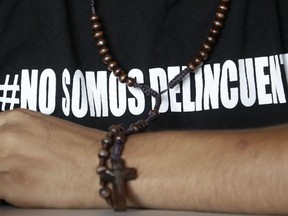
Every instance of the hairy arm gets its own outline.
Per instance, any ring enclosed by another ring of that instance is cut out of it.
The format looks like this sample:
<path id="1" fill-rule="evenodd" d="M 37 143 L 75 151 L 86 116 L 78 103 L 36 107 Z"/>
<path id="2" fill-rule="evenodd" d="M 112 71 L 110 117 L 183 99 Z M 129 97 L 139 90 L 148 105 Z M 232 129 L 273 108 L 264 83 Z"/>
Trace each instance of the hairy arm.
<path id="1" fill-rule="evenodd" d="M 167 209 L 260 213 L 287 213 L 288 179 L 288 146 L 287 142 L 288 126 L 253 130 L 237 131 L 176 131 L 152 133 L 145 133 L 132 136 L 128 139 L 123 156 L 126 160 L 127 166 L 137 168 L 139 176 L 137 180 L 129 182 L 128 187 L 129 206 L 136 207 Z M 49 116 L 45 116 L 38 113 L 22 110 L 0 113 L 0 198 L 20 207 L 71 208 L 100 208 L 107 207 L 103 200 L 98 197 L 99 179 L 95 172 L 98 162 L 97 153 L 100 147 L 99 143 L 105 133 L 100 131 L 83 127 Z"/>
<path id="2" fill-rule="evenodd" d="M 252 130 L 238 131 L 217 131 L 195 132 L 188 131 L 178 132 L 165 132 L 137 135 L 130 138 L 124 155 L 127 159 L 127 163 L 131 166 L 137 167 L 139 171 L 139 180 L 130 183 L 132 196 L 131 204 L 151 208 L 164 208 L 223 212 L 270 213 L 287 213 L 288 181 L 288 126 Z"/>

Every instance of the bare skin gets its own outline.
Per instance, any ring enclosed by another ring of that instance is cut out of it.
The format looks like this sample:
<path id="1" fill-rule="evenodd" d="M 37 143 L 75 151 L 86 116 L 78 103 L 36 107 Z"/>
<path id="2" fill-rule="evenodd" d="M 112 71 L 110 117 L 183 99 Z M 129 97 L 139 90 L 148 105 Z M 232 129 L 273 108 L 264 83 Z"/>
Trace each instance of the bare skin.
<path id="1" fill-rule="evenodd" d="M 164 209 L 175 209 L 248 213 L 288 213 L 287 201 L 288 193 L 288 126 L 284 125 L 280 127 L 239 131 L 176 131 L 140 134 L 130 137 L 126 145 L 123 157 L 127 160 L 127 167 L 137 167 L 139 175 L 138 179 L 129 183 L 128 198 L 129 207 L 138 207 Z M 16 206 L 21 207 L 62 208 L 104 208 L 108 206 L 98 197 L 99 179 L 95 171 L 98 162 L 97 153 L 100 147 L 99 143 L 105 132 L 80 126 L 57 118 L 25 110 L 16 110 L 0 113 L 0 199 L 4 199 Z"/>

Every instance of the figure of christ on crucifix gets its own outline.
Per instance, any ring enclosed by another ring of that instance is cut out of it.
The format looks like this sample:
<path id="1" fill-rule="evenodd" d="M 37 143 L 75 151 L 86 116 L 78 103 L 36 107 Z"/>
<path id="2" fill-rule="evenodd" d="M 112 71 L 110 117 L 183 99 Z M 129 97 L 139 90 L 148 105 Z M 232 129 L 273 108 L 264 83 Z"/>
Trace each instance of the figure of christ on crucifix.
<path id="1" fill-rule="evenodd" d="M 121 159 L 111 159 L 111 169 L 109 169 L 105 171 L 100 174 L 101 181 L 105 184 L 107 184 L 111 183 L 113 187 L 113 199 L 114 203 L 112 203 L 116 211 L 124 211 L 127 209 L 126 200 L 125 181 L 136 179 L 137 176 L 136 169 L 132 168 L 125 168 L 124 165 L 124 161 Z"/>

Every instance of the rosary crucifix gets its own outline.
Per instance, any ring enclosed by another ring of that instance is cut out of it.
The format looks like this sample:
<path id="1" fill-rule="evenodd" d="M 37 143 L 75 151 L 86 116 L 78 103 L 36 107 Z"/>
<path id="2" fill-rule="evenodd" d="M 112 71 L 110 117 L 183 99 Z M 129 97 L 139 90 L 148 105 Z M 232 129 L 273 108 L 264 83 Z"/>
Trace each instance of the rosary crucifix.
<path id="1" fill-rule="evenodd" d="M 113 199 L 114 203 L 111 204 L 114 206 L 115 211 L 125 211 L 127 207 L 126 202 L 126 193 L 125 182 L 131 180 L 136 179 L 137 175 L 136 174 L 136 169 L 132 168 L 125 168 L 123 164 L 124 163 L 122 159 L 111 159 L 111 169 L 106 170 L 105 172 L 101 173 L 100 178 L 101 176 L 101 181 L 105 184 L 112 183 L 113 187 Z"/>

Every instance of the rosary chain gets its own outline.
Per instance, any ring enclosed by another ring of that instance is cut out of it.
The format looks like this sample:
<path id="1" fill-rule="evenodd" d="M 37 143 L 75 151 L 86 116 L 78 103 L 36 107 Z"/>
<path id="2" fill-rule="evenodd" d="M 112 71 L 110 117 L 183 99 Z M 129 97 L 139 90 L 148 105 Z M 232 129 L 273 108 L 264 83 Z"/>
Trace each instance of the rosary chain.
<path id="1" fill-rule="evenodd" d="M 95 5 L 95 1 L 91 0 L 92 15 L 90 18 L 91 26 L 98 51 L 104 63 L 111 72 L 118 78 L 121 83 L 125 83 L 129 87 L 133 87 L 141 89 L 146 95 L 154 97 L 156 101 L 154 108 L 149 112 L 147 117 L 136 122 L 127 127 L 128 126 L 122 125 L 112 126 L 110 127 L 106 136 L 102 141 L 102 147 L 98 154 L 99 160 L 99 164 L 97 171 L 100 177 L 100 182 L 101 188 L 99 192 L 100 196 L 107 201 L 108 204 L 117 210 L 125 210 L 126 206 L 119 208 L 115 207 L 115 200 L 113 200 L 113 193 L 109 188 L 104 176 L 111 170 L 111 166 L 107 165 L 108 160 L 121 160 L 121 155 L 127 136 L 143 131 L 148 127 L 149 123 L 153 121 L 159 117 L 159 111 L 161 104 L 161 95 L 169 89 L 173 88 L 184 80 L 189 73 L 195 73 L 197 70 L 209 56 L 212 51 L 214 46 L 216 43 L 224 24 L 231 0 L 221 0 L 216 10 L 215 18 L 206 38 L 197 55 L 188 62 L 187 67 L 172 79 L 168 84 L 168 88 L 165 90 L 159 93 L 146 85 L 137 83 L 136 79 L 128 76 L 119 65 L 110 52 L 99 16 L 96 12 Z"/>

